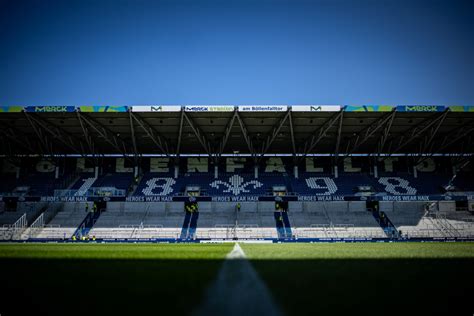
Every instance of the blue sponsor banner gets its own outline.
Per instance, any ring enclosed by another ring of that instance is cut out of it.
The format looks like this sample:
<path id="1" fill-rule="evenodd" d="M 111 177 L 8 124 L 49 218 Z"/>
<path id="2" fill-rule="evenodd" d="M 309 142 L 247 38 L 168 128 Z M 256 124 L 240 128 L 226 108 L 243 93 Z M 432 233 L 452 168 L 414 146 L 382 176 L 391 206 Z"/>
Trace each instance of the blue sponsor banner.
<path id="1" fill-rule="evenodd" d="M 397 112 L 443 112 L 446 108 L 446 106 L 436 105 L 398 105 L 397 108 Z"/>
<path id="2" fill-rule="evenodd" d="M 321 195 L 317 196 L 313 195 L 300 195 L 298 196 L 287 196 L 277 197 L 284 201 L 312 201 L 319 202 L 342 201 L 464 201 L 473 196 L 430 195 L 396 195 L 374 196 L 354 196 L 332 195 Z M 0 196 L 0 201 L 7 202 L 7 201 L 32 202 L 76 202 L 99 201 L 115 201 L 138 202 L 182 202 L 190 200 L 188 196 L 142 196 L 120 197 L 97 197 L 75 196 L 68 197 L 48 196 L 32 196 L 26 197 Z M 273 201 L 277 200 L 275 196 L 262 196 L 243 195 L 239 196 L 201 196 L 195 197 L 197 201 L 222 202 L 244 202 Z"/>
<path id="3" fill-rule="evenodd" d="M 62 112 L 75 112 L 76 107 L 72 106 L 28 106 L 23 109 L 27 112 L 43 112 L 47 113 Z"/>
<path id="4" fill-rule="evenodd" d="M 385 196 L 381 196 L 371 197 L 370 200 L 387 201 L 463 201 L 468 199 L 467 196 L 462 196 L 442 195 L 389 195 Z"/>
<path id="5" fill-rule="evenodd" d="M 259 198 L 264 198 L 266 197 L 252 196 L 215 196 L 211 198 L 212 203 L 213 202 L 250 202 L 262 200 Z M 270 201 L 274 201 L 274 199 L 270 199 Z M 269 197 L 272 198 L 274 197 Z"/>
<path id="6" fill-rule="evenodd" d="M 334 195 L 319 195 L 317 196 L 299 196 L 297 197 L 297 201 L 344 201 L 349 197 Z M 361 197 L 354 197 L 358 199 L 355 200 L 360 200 Z"/>

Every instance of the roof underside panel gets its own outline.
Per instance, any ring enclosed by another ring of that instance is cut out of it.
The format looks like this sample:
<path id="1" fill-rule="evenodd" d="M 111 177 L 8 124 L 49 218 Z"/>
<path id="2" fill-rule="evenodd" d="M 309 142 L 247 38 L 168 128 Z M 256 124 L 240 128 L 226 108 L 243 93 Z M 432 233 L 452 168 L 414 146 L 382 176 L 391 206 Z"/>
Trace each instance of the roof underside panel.
<path id="1" fill-rule="evenodd" d="M 105 113 L 1 113 L 0 118 L 0 147 L 3 155 L 36 154 L 44 155 L 63 154 L 198 154 L 241 153 L 258 155 L 275 153 L 286 154 L 328 154 L 427 153 L 472 153 L 474 130 L 474 112 L 438 112 L 432 113 L 384 112 L 235 112 L 198 113 L 188 112 L 156 112 L 134 113 L 129 112 Z"/>

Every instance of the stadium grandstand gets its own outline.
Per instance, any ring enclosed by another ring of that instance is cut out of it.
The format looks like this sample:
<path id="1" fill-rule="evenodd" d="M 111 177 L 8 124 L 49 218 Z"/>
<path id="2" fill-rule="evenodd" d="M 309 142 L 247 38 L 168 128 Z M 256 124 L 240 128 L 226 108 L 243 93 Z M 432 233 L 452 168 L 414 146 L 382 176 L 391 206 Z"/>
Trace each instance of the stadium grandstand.
<path id="1" fill-rule="evenodd" d="M 134 106 L 0 106 L 1 168 L 0 195 L 0 239 L 6 241 L 132 241 L 203 242 L 229 240 L 258 240 L 272 242 L 454 240 L 472 240 L 474 236 L 474 174 L 473 169 L 474 127 L 474 106 L 401 105 L 397 106 L 305 105 L 252 105 L 244 106 L 222 105 L 142 105 Z"/>

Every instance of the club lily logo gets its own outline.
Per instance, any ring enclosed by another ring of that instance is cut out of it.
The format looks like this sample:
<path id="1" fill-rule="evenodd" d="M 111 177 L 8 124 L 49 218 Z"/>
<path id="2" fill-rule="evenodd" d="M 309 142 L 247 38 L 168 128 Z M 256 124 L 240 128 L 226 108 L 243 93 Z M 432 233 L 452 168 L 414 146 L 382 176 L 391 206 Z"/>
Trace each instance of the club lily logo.
<path id="1" fill-rule="evenodd" d="M 253 190 L 263 186 L 263 184 L 256 180 L 252 180 L 244 183 L 244 178 L 238 175 L 234 175 L 228 178 L 228 182 L 220 181 L 222 180 L 217 180 L 211 183 L 210 186 L 219 190 L 221 186 L 227 189 L 222 190 L 225 193 L 231 193 L 235 195 L 242 193 L 250 192 L 248 188 L 253 186 Z"/>

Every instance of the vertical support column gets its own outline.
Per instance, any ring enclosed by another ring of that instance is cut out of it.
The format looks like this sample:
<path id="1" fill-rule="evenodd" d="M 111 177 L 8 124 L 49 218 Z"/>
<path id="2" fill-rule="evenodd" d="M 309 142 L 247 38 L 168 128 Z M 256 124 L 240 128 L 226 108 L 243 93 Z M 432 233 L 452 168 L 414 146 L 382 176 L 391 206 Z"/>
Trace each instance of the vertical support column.
<path id="1" fill-rule="evenodd" d="M 217 179 L 218 179 L 218 167 L 216 164 L 214 167 L 214 178 Z"/>
<path id="2" fill-rule="evenodd" d="M 179 166 L 180 165 L 176 164 L 174 166 L 174 178 L 176 179 L 178 178 L 179 170 Z"/>
<path id="3" fill-rule="evenodd" d="M 258 179 L 258 166 L 254 166 L 254 178 L 257 179 Z"/>
<path id="4" fill-rule="evenodd" d="M 20 169 L 21 171 L 20 167 L 17 166 L 16 169 L 16 179 L 19 179 L 20 177 Z"/>
<path id="5" fill-rule="evenodd" d="M 136 166 L 138 165 L 134 166 L 134 177 L 136 178 L 138 175 L 138 166 Z"/>
<path id="6" fill-rule="evenodd" d="M 414 178 L 417 178 L 417 170 L 416 166 L 413 166 L 413 170 Z"/>
<path id="7" fill-rule="evenodd" d="M 377 178 L 378 178 L 378 170 L 377 159 L 375 159 L 374 170 L 374 177 Z"/>
<path id="8" fill-rule="evenodd" d="M 58 179 L 59 177 L 59 166 L 56 165 L 55 168 L 55 179 Z"/>
<path id="9" fill-rule="evenodd" d="M 294 167 L 294 176 L 297 180 L 299 177 L 298 171 L 298 167 L 296 164 Z"/>
<path id="10" fill-rule="evenodd" d="M 335 178 L 338 178 L 338 167 L 336 164 L 334 167 L 334 174 Z"/>
<path id="11" fill-rule="evenodd" d="M 96 166 L 94 168 L 94 177 L 97 178 L 98 178 L 99 174 L 99 168 L 100 167 Z"/>

